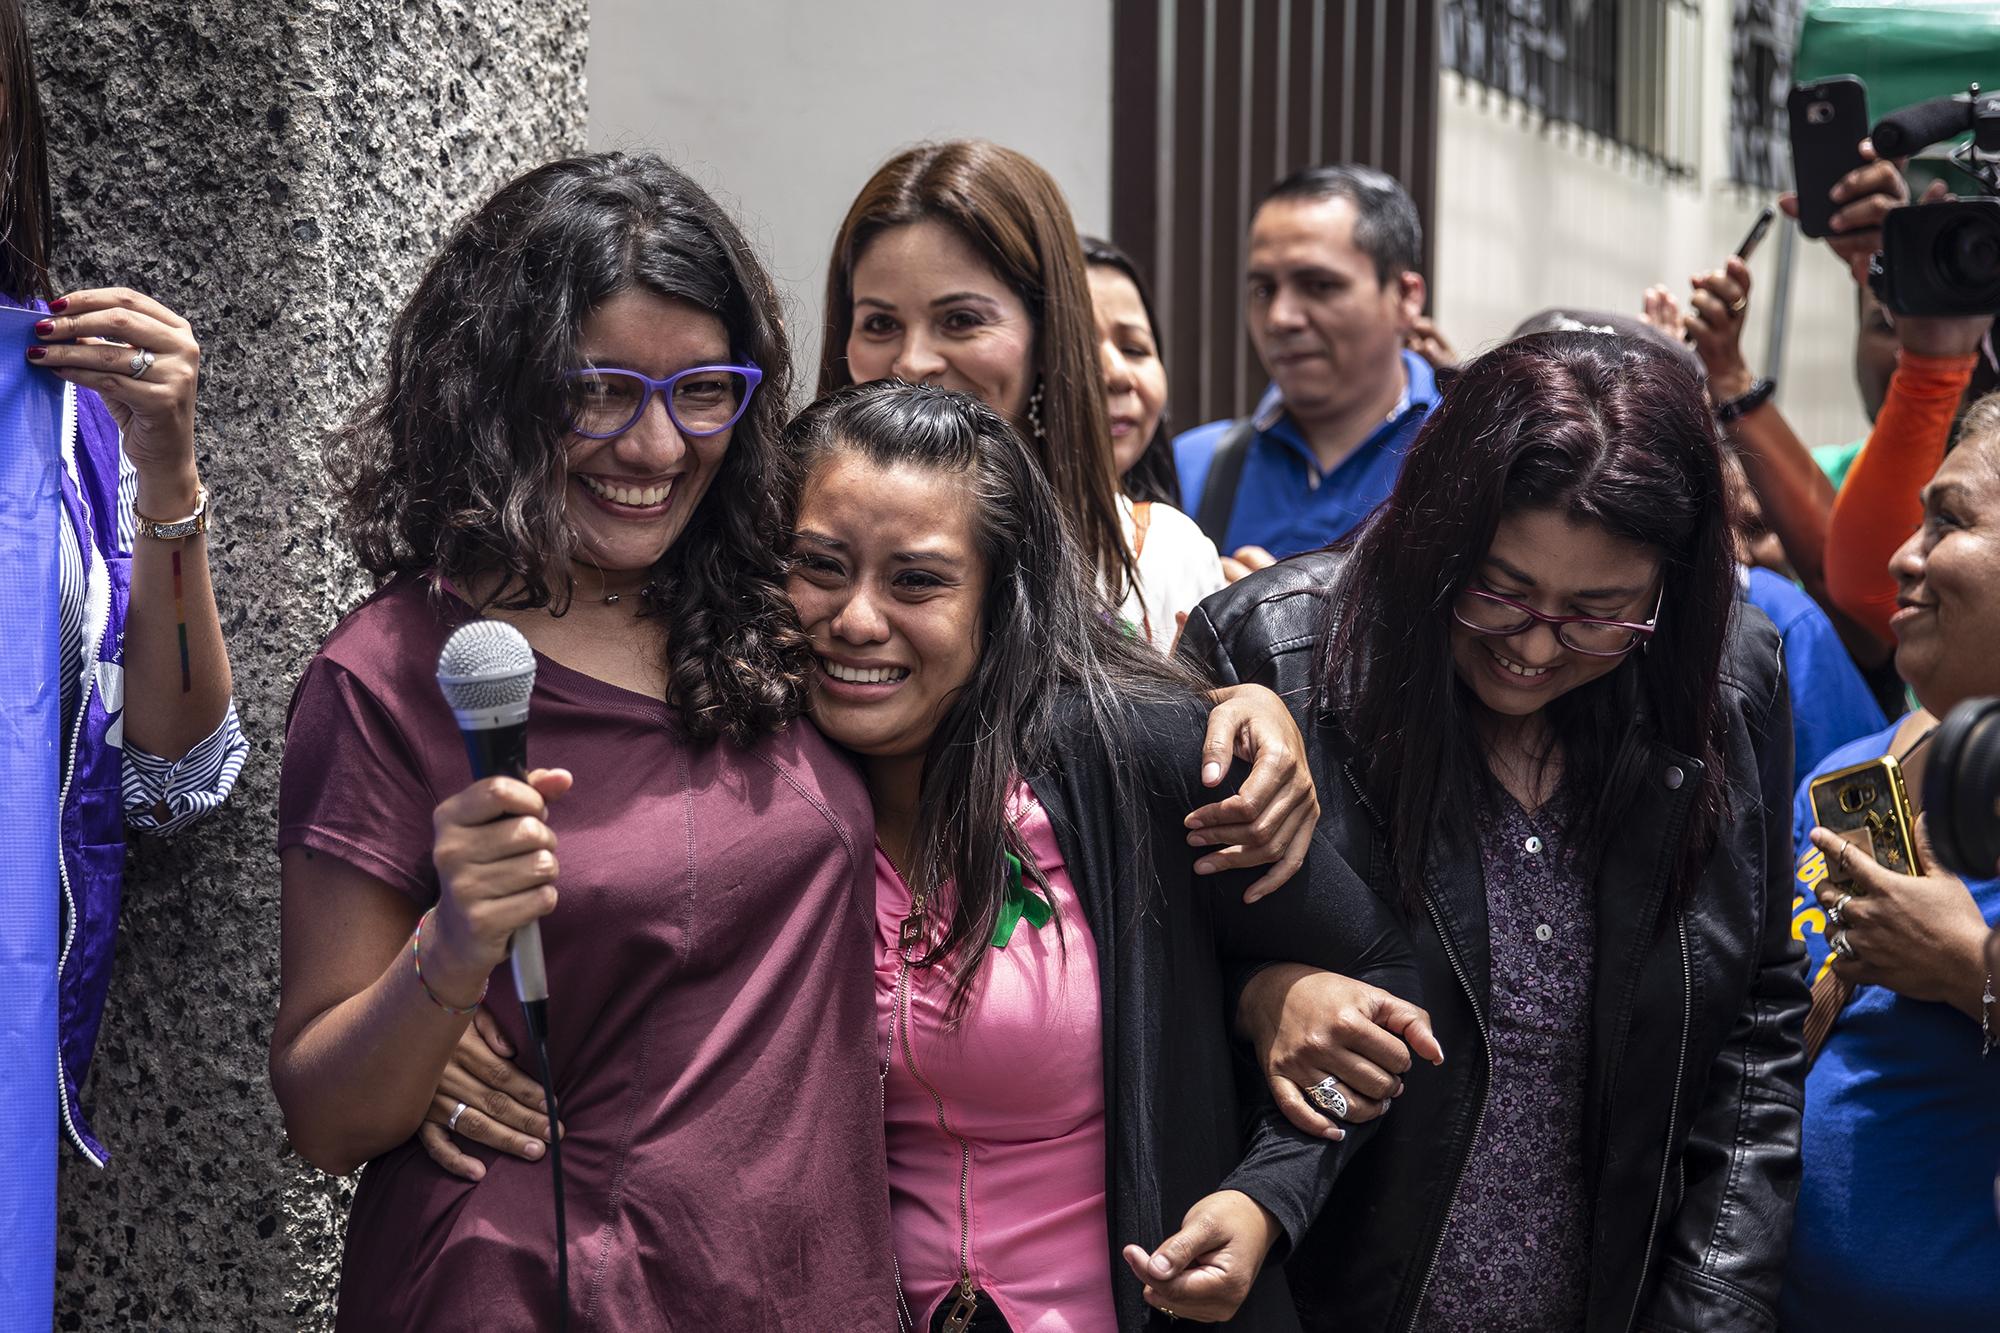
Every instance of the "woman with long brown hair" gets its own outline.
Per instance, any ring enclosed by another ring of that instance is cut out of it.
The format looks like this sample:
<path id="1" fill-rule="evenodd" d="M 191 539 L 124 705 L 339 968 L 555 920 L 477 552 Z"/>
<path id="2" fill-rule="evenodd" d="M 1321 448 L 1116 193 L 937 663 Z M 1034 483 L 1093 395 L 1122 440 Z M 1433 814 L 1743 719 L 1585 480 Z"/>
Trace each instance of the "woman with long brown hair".
<path id="1" fill-rule="evenodd" d="M 1164 649 L 1175 640 L 1178 616 L 1225 582 L 1214 548 L 1183 513 L 1157 502 L 1140 513 L 1121 492 L 1097 347 L 1091 288 L 1075 227 L 1060 188 L 1044 169 L 1018 152 L 984 141 L 962 140 L 913 147 L 888 161 L 864 185 L 839 229 L 830 259 L 818 388 L 822 394 L 852 383 L 894 377 L 968 391 L 1007 418 L 1029 439 L 1104 593 L 1133 632 Z M 1150 547 L 1159 555 L 1172 546 L 1175 566 L 1205 562 L 1213 578 L 1153 587 L 1139 564 Z"/>

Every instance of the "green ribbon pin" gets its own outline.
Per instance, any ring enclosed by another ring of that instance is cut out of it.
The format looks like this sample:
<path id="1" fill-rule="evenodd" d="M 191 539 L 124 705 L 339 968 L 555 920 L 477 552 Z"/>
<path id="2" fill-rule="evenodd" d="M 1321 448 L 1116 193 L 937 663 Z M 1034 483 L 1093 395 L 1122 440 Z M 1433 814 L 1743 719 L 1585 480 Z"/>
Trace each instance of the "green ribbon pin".
<path id="1" fill-rule="evenodd" d="M 1002 853 L 1007 869 L 1007 887 L 990 942 L 992 947 L 1004 949 L 1009 943 L 1020 920 L 1025 916 L 1033 928 L 1041 929 L 1053 918 L 1052 904 L 1033 889 L 1024 884 L 1022 862 L 1011 853 Z"/>

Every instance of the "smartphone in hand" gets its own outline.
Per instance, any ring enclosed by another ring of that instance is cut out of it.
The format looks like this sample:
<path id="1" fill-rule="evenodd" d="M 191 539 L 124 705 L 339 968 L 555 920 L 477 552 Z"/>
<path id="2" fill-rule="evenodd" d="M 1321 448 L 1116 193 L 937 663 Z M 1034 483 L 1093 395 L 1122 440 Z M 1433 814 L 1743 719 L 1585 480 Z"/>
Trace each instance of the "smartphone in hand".
<path id="1" fill-rule="evenodd" d="M 1915 819 L 1901 766 L 1894 756 L 1884 756 L 1813 779 L 1808 789 L 1815 822 L 1858 847 L 1884 868 L 1902 875 L 1924 874 L 1915 839 Z M 1843 884 L 1849 881 L 1836 867 L 1829 867 L 1830 876 Z"/>
<path id="2" fill-rule="evenodd" d="M 1820 240 L 1832 234 L 1831 218 L 1838 208 L 1829 192 L 1842 177 L 1865 164 L 1858 147 L 1870 132 L 1865 85 L 1856 76 L 1842 75 L 1795 86 L 1787 100 L 1801 234 Z"/>
<path id="3" fill-rule="evenodd" d="M 1776 209 L 1766 204 L 1734 252 L 1736 258 L 1747 263 L 1769 230 L 1776 216 Z"/>

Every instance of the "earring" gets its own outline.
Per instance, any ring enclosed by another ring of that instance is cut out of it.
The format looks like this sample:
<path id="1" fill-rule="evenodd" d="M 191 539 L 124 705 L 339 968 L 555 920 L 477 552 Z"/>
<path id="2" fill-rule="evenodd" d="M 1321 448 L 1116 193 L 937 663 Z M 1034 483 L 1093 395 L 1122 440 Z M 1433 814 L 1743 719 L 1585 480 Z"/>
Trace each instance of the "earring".
<path id="1" fill-rule="evenodd" d="M 1046 439 L 1042 411 L 1044 394 L 1043 383 L 1039 377 L 1028 402 L 1026 413 L 1031 434 L 1038 440 Z"/>

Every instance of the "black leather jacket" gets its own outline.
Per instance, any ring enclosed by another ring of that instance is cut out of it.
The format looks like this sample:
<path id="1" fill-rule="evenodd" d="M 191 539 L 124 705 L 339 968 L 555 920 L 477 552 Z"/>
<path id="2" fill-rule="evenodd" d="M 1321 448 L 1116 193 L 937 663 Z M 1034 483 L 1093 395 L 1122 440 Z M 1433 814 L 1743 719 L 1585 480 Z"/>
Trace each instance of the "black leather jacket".
<path id="1" fill-rule="evenodd" d="M 1808 1002 L 1800 945 L 1791 938 L 1791 723 L 1778 637 L 1768 620 L 1739 600 L 1722 671 L 1728 814 L 1718 845 L 1684 908 L 1668 894 L 1668 867 L 1697 786 L 1698 761 L 1656 745 L 1650 761 L 1658 780 L 1629 813 L 1596 878 L 1598 957 L 1584 1111 L 1584 1145 L 1592 1207 L 1588 1333 L 1652 1330 L 1771 1330 L 1797 1190 L 1803 1071 L 1801 1033 Z M 1418 1062 L 1370 1145 L 1347 1165 L 1319 1221 L 1295 1249 L 1288 1271 L 1306 1328 L 1363 1333 L 1413 1328 L 1487 1100 L 1488 928 L 1480 860 L 1472 845 L 1437 845 L 1428 856 L 1426 903 L 1408 922 L 1425 1001 L 1447 1060 L 1440 1069 Z M 1324 809 L 1321 831 L 1387 900 L 1399 897 L 1374 815 L 1326 722 L 1309 717 L 1316 642 L 1341 555 L 1324 551 L 1288 560 L 1207 599 L 1188 620 L 1180 651 L 1222 683 L 1261 682 L 1292 701 L 1310 746 Z"/>

